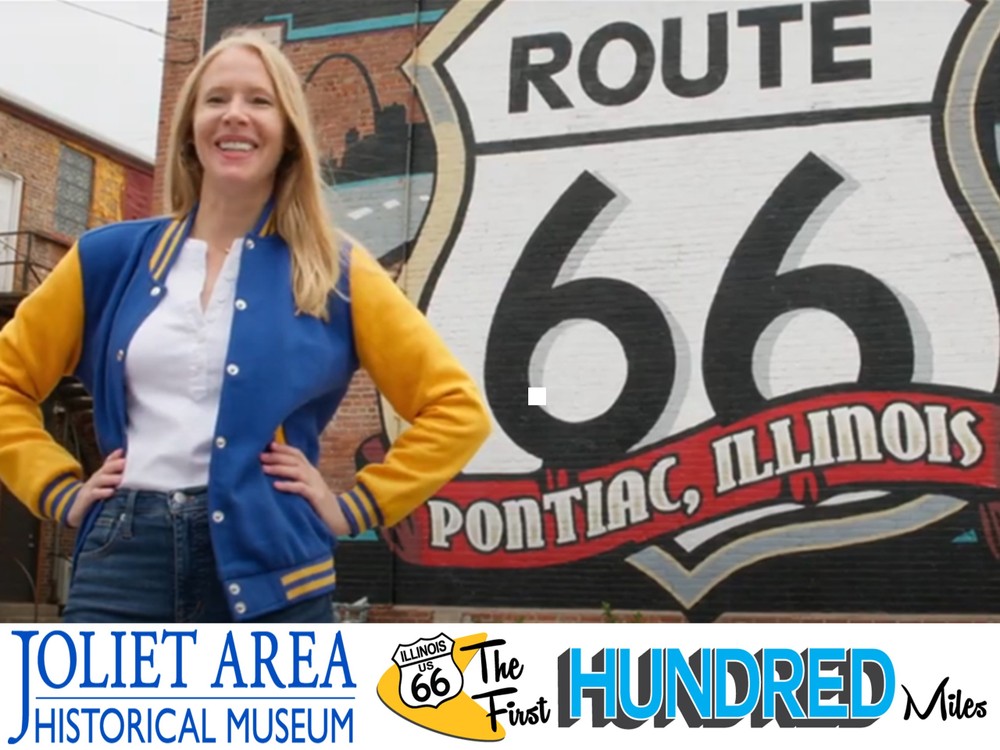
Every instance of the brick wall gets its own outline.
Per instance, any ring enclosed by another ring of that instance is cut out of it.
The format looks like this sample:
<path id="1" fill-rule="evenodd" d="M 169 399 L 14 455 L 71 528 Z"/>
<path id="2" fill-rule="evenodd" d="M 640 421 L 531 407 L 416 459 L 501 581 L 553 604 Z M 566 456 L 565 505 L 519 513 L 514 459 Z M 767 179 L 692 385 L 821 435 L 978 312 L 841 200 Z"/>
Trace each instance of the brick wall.
<path id="1" fill-rule="evenodd" d="M 160 113 L 158 123 L 157 156 L 156 162 L 158 167 L 154 173 L 153 196 L 152 204 L 156 213 L 163 212 L 163 168 L 171 120 L 176 97 L 184 81 L 196 63 L 201 50 L 204 7 L 203 0 L 171 0 L 168 10 L 167 38 L 165 44 Z"/>
<path id="2" fill-rule="evenodd" d="M 52 188 L 56 183 L 58 174 L 59 140 L 40 128 L 0 109 L 0 164 L 6 170 L 23 176 L 32 175 L 33 179 L 25 181 L 22 203 L 21 224 L 26 227 L 49 229 L 53 227 L 53 218 L 55 207 L 55 194 Z"/>
<path id="3" fill-rule="evenodd" d="M 45 118 L 30 111 L 23 111 L 19 104 L 0 103 L 0 169 L 19 175 L 24 179 L 20 218 L 20 230 L 36 234 L 30 241 L 26 236 L 18 241 L 19 254 L 26 253 L 30 242 L 33 261 L 45 268 L 53 267 L 76 238 L 57 231 L 55 221 L 57 186 L 61 145 L 66 145 L 90 156 L 94 161 L 93 199 L 87 227 L 94 227 L 114 221 L 149 215 L 152 172 L 151 166 L 130 159 L 124 160 L 87 137 L 48 123 Z M 38 277 L 29 274 L 27 288 L 37 285 Z"/>

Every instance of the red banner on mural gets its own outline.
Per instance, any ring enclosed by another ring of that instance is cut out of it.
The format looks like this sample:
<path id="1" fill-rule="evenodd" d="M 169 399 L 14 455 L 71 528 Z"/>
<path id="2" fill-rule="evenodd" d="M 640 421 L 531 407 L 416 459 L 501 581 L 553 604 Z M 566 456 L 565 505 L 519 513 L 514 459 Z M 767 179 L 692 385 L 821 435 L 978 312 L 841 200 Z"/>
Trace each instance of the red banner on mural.
<path id="1" fill-rule="evenodd" d="M 648 448 L 620 462 L 582 471 L 547 471 L 531 477 L 477 479 L 463 477 L 445 486 L 433 499 L 386 535 L 391 547 L 405 560 L 420 565 L 494 568 L 537 567 L 585 559 L 629 543 L 642 543 L 736 513 L 780 502 L 814 503 L 847 490 L 880 489 L 924 491 L 951 488 L 998 488 L 1000 408 L 992 403 L 965 398 L 907 392 L 855 392 L 824 395 L 784 404 L 730 425 L 708 424 Z"/>

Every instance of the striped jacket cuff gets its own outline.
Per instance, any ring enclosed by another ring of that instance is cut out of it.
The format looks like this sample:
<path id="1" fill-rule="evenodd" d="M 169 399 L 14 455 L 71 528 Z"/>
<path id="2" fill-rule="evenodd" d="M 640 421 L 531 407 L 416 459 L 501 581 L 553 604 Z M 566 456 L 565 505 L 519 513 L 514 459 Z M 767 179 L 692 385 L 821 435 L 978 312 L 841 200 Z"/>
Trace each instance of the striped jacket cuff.
<path id="1" fill-rule="evenodd" d="M 66 526 L 69 513 L 77 499 L 83 483 L 74 476 L 67 474 L 56 478 L 43 489 L 40 500 L 40 511 L 42 516 L 57 521 L 61 526 Z"/>
<path id="2" fill-rule="evenodd" d="M 384 523 L 384 518 L 381 511 L 370 492 L 363 485 L 359 484 L 352 489 L 338 495 L 337 500 L 349 524 L 351 536 L 356 536 Z"/>
<path id="3" fill-rule="evenodd" d="M 329 589 L 335 585 L 336 579 L 333 560 L 330 558 L 320 563 L 308 565 L 289 572 L 281 577 L 281 583 L 284 588 L 286 599 L 291 601 L 323 589 Z"/>

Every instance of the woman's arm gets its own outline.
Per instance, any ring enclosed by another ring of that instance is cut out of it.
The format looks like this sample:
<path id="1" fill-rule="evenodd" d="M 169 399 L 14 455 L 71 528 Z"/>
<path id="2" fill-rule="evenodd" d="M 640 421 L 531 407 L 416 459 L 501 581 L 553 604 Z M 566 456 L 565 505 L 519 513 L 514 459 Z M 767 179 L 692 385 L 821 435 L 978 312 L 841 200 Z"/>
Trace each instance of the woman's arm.
<path id="1" fill-rule="evenodd" d="M 353 535 L 376 526 L 391 527 L 407 516 L 461 471 L 486 440 L 491 430 L 490 417 L 475 383 L 417 307 L 404 294 L 379 264 L 365 250 L 354 248 L 351 261 L 350 292 L 356 348 L 362 365 L 378 389 L 409 426 L 396 440 L 382 462 L 367 465 L 358 473 L 356 486 L 336 497 Z"/>
<path id="2" fill-rule="evenodd" d="M 64 525 L 81 489 L 82 468 L 79 462 L 46 431 L 40 405 L 52 392 L 63 377 L 73 373 L 81 356 L 84 319 L 83 283 L 78 247 L 74 245 L 40 286 L 20 303 L 13 318 L 0 331 L 0 481 L 38 517 L 55 519 Z"/>

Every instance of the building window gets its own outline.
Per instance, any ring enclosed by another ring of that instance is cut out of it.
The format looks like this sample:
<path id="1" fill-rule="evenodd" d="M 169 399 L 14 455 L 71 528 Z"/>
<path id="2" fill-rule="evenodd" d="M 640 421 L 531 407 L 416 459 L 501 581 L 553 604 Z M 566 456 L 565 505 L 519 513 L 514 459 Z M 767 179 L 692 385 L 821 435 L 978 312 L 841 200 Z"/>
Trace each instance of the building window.
<path id="1" fill-rule="evenodd" d="M 87 228 L 91 202 L 94 166 L 94 160 L 88 155 L 67 146 L 61 145 L 55 214 L 55 227 L 58 232 L 75 237 L 83 233 Z"/>

